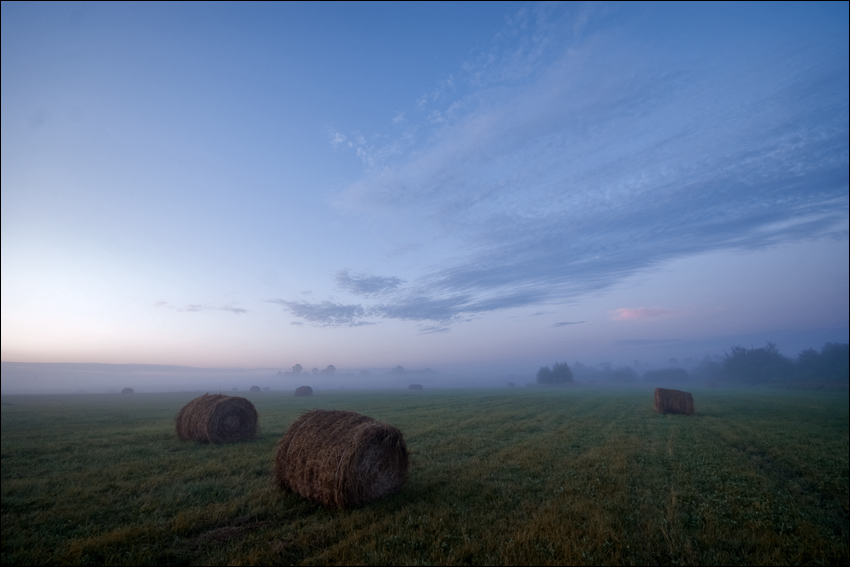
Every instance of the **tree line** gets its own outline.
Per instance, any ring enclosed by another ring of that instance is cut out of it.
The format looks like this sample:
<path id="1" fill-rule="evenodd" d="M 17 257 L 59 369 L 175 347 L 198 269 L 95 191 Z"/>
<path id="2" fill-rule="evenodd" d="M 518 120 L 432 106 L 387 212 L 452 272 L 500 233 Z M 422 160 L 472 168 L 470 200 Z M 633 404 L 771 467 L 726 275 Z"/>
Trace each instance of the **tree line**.
<path id="1" fill-rule="evenodd" d="M 774 343 L 768 341 L 763 348 L 748 348 L 733 345 L 720 361 L 713 360 L 707 356 L 689 372 L 683 368 L 669 368 L 649 371 L 643 374 L 643 381 L 656 383 L 699 382 L 750 385 L 777 385 L 820 386 L 829 387 L 837 385 L 846 386 L 850 383 L 850 346 L 846 343 L 826 343 L 819 351 L 812 348 L 802 351 L 795 359 L 782 355 Z M 637 383 L 641 378 L 635 370 L 629 367 L 614 368 L 606 364 L 597 369 L 576 362 L 574 366 L 575 372 L 565 363 L 555 363 L 551 369 L 547 366 L 539 368 L 537 375 L 537 384 L 570 384 L 577 378 L 587 382 Z"/>

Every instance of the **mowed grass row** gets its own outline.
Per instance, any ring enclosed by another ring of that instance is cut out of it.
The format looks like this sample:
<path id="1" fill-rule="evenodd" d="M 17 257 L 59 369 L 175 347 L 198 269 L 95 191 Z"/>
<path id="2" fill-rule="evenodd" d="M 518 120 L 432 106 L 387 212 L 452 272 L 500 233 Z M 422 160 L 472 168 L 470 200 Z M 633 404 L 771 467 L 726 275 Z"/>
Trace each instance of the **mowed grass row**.
<path id="1" fill-rule="evenodd" d="M 42 564 L 543 564 L 836 564 L 848 562 L 848 393 L 694 390 L 697 416 L 656 415 L 651 390 L 610 391 L 576 388 L 395 392 L 318 392 L 313 398 L 295 398 L 289 393 L 246 394 L 260 414 L 260 438 L 253 442 L 219 446 L 177 441 L 173 417 L 195 394 L 138 394 L 131 396 L 15 396 L 2 399 L 2 564 Z M 400 494 L 351 511 L 329 511 L 273 487 L 271 473 L 276 441 L 300 414 L 311 408 L 354 410 L 400 428 L 411 452 L 410 479 Z"/>

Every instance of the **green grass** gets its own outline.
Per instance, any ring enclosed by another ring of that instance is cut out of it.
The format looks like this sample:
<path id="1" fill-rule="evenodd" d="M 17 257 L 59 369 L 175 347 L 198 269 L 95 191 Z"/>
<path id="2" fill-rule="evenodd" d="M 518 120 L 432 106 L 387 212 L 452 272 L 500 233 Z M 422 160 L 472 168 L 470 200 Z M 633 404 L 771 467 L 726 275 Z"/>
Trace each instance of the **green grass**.
<path id="1" fill-rule="evenodd" d="M 2 564 L 222 565 L 259 564 L 844 564 L 848 563 L 848 393 L 694 390 L 697 416 L 665 416 L 654 413 L 650 390 L 607 391 L 578 388 L 399 392 L 319 392 L 312 399 L 268 392 L 247 395 L 259 410 L 261 438 L 253 442 L 219 446 L 177 441 L 173 417 L 195 394 L 136 394 L 132 396 L 14 396 L 2 398 Z M 271 467 L 277 440 L 302 412 L 316 407 L 357 411 L 400 428 L 412 453 L 410 479 L 400 494 L 351 511 L 328 511 L 272 486 Z"/>

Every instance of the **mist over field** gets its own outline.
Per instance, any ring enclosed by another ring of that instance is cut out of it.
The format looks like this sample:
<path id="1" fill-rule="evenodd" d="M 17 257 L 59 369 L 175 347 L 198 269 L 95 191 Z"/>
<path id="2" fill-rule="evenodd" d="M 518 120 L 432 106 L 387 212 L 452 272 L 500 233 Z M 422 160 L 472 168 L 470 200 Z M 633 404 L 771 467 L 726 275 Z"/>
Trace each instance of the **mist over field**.
<path id="1" fill-rule="evenodd" d="M 308 385 L 318 392 L 349 389 L 404 389 L 415 383 L 428 388 L 498 388 L 542 385 L 539 370 L 553 361 L 542 361 L 533 367 L 515 365 L 516 372 L 509 368 L 471 367 L 442 370 L 396 366 L 390 369 L 346 369 L 333 366 L 306 368 L 298 363 L 287 369 L 263 368 L 201 368 L 161 365 L 127 364 L 1 362 L 2 394 L 115 393 L 130 387 L 136 392 L 212 391 L 232 393 L 254 391 L 293 391 L 299 386 Z M 797 357 L 783 355 L 773 342 L 756 347 L 733 346 L 721 355 L 705 355 L 701 358 L 668 358 L 665 362 L 655 364 L 635 359 L 626 364 L 569 362 L 562 361 L 570 370 L 569 384 L 614 387 L 658 386 L 703 387 L 710 384 L 804 387 L 825 382 L 840 389 L 847 389 L 850 384 L 847 343 L 828 342 L 820 349 L 801 349 Z M 735 375 L 737 356 L 746 367 L 746 376 Z M 677 379 L 671 379 L 670 369 L 681 373 Z"/>

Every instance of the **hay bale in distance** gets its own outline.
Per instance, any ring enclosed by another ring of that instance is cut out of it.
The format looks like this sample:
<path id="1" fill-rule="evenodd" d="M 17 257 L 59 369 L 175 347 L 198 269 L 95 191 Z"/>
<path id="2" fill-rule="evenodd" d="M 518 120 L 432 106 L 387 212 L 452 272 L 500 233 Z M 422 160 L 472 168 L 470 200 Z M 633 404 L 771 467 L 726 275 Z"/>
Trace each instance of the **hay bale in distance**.
<path id="1" fill-rule="evenodd" d="M 121 394 L 128 395 L 130 394 L 134 394 L 134 390 L 135 389 L 127 387 L 129 388 L 123 388 L 121 392 Z"/>
<path id="2" fill-rule="evenodd" d="M 347 508 L 363 504 L 397 493 L 407 480 L 408 452 L 401 432 L 396 428 L 363 415 L 347 411 L 311 410 L 295 421 L 279 441 L 274 462 L 274 479 L 279 488 L 291 491 L 328 508 Z"/>
<path id="3" fill-rule="evenodd" d="M 667 414 L 677 414 L 692 415 L 695 413 L 694 408 L 693 398 L 691 393 L 678 390 L 661 388 L 656 388 L 654 393 L 655 403 L 655 409 L 658 413 Z"/>
<path id="4" fill-rule="evenodd" d="M 261 390 L 262 389 L 258 386 L 255 385 L 250 387 L 250 392 L 260 392 Z"/>
<path id="5" fill-rule="evenodd" d="M 300 397 L 308 397 L 313 395 L 313 389 L 309 386 L 299 386 L 295 391 L 295 396 Z"/>
<path id="6" fill-rule="evenodd" d="M 423 385 L 419 384 L 411 384 L 407 387 L 411 390 L 423 390 Z"/>
<path id="7" fill-rule="evenodd" d="M 257 435 L 258 425 L 258 415 L 252 403 L 245 398 L 220 394 L 209 395 L 208 393 L 190 401 L 181 409 L 176 418 L 176 431 L 179 439 L 221 444 L 253 439 Z"/>

